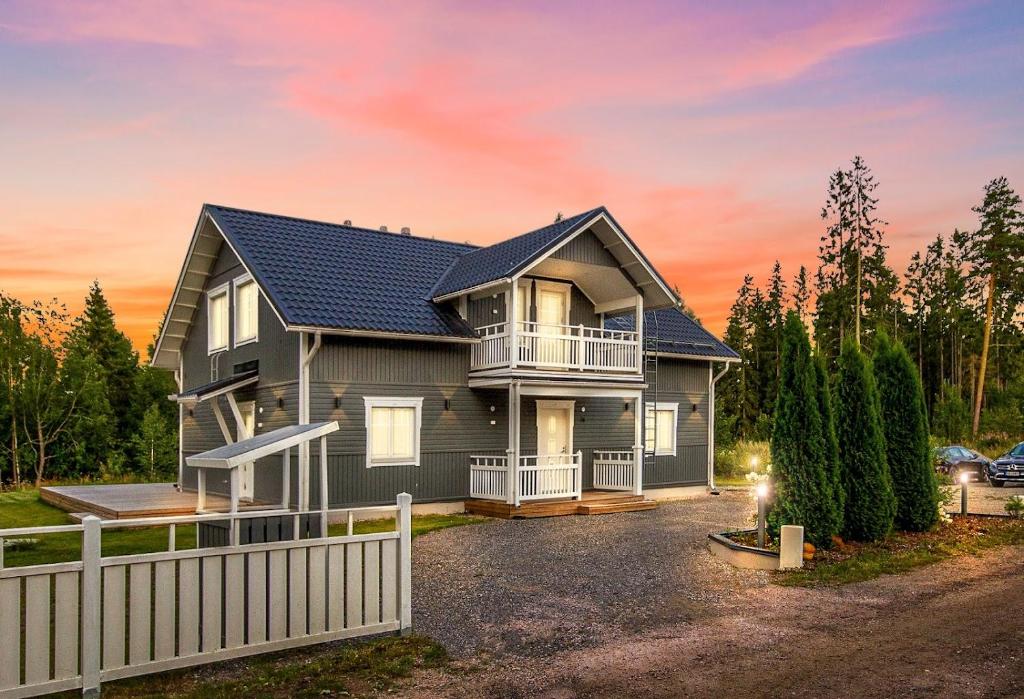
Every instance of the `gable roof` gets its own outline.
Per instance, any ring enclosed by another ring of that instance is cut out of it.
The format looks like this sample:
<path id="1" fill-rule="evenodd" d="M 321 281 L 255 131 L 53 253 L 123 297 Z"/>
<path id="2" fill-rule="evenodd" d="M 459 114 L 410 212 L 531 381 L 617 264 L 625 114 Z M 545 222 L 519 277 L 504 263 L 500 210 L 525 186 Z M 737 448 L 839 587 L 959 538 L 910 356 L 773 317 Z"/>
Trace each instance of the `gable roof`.
<path id="1" fill-rule="evenodd" d="M 719 359 L 729 361 L 739 361 L 738 354 L 678 308 L 671 308 L 644 312 L 644 340 L 657 339 L 657 348 L 659 352 L 700 358 Z M 605 327 L 609 329 L 622 330 L 633 330 L 635 326 L 634 314 L 625 314 L 606 318 Z"/>
<path id="2" fill-rule="evenodd" d="M 209 205 L 205 209 L 247 268 L 251 271 L 286 326 L 473 338 L 477 334 L 453 310 L 431 302 L 428 295 L 439 274 L 458 257 L 476 248 L 470 245 Z"/>
<path id="3" fill-rule="evenodd" d="M 602 211 L 602 206 L 556 222 L 552 224 L 498 243 L 468 253 L 460 257 L 437 283 L 430 295 L 435 298 L 480 286 L 484 284 L 509 277 L 559 241 L 572 234 Z"/>

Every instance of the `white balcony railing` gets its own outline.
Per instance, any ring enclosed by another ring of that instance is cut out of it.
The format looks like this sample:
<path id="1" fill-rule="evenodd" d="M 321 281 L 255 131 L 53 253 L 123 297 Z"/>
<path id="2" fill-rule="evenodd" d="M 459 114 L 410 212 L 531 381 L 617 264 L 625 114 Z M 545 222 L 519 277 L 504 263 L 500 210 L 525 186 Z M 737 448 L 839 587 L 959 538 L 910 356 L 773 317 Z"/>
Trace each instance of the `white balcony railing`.
<path id="1" fill-rule="evenodd" d="M 613 372 L 640 372 L 641 352 L 637 333 L 633 331 L 610 330 L 583 326 L 557 325 L 520 321 L 516 325 L 515 337 L 518 351 L 513 353 L 511 349 L 512 339 L 509 324 L 504 322 L 476 328 L 482 340 L 473 347 L 471 369 L 479 370 L 512 366 L 513 357 L 517 366 L 552 369 Z"/>
<path id="2" fill-rule="evenodd" d="M 607 451 L 595 450 L 593 462 L 593 483 L 595 489 L 630 491 L 634 490 L 636 467 L 633 450 L 617 451 Z"/>
<path id="3" fill-rule="evenodd" d="M 516 503 L 523 501 L 568 497 L 580 498 L 582 494 L 582 452 L 549 456 L 521 455 L 516 475 L 517 483 Z M 474 498 L 508 501 L 508 458 L 504 456 L 470 456 L 470 495 Z"/>

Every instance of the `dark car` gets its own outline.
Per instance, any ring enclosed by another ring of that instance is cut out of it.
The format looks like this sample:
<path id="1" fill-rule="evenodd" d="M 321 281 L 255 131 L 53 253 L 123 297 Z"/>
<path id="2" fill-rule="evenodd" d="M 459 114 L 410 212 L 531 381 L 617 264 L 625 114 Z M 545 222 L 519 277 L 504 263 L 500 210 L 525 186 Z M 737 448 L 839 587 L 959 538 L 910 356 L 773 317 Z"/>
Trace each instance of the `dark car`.
<path id="1" fill-rule="evenodd" d="M 1018 444 L 1005 454 L 992 461 L 987 468 L 988 478 L 993 487 L 1001 487 L 1006 483 L 1024 483 L 1024 442 Z"/>
<path id="2" fill-rule="evenodd" d="M 936 470 L 949 476 L 958 482 L 962 474 L 967 473 L 973 480 L 984 481 L 987 475 L 987 470 L 991 462 L 987 457 L 965 447 L 957 445 L 953 445 L 935 449 Z"/>

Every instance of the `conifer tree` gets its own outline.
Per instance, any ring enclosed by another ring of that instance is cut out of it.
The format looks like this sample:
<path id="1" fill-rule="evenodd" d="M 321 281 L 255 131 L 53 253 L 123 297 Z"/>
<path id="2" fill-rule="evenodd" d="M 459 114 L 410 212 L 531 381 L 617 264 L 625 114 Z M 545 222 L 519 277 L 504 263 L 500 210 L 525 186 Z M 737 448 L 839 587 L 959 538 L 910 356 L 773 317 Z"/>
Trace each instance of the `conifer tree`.
<path id="1" fill-rule="evenodd" d="M 827 478 L 832 491 L 837 521 L 835 528 L 836 534 L 842 530 L 842 523 L 845 506 L 845 492 L 842 484 L 840 454 L 836 431 L 834 410 L 832 404 L 831 389 L 823 355 L 819 352 L 815 352 L 813 357 L 819 412 L 821 416 L 822 428 L 825 445 L 825 461 Z"/>
<path id="2" fill-rule="evenodd" d="M 826 464 L 828 448 L 819 410 L 820 401 L 817 375 L 806 330 L 796 313 L 791 311 L 785 319 L 781 372 L 771 445 L 774 484 L 776 497 L 771 516 L 774 531 L 784 524 L 803 525 L 806 539 L 818 546 L 828 546 L 838 530 L 840 520 Z"/>
<path id="3" fill-rule="evenodd" d="M 909 354 L 901 343 L 892 344 L 886 335 L 882 334 L 876 339 L 873 364 L 878 390 L 886 449 L 886 455 L 896 500 L 895 524 L 898 528 L 908 531 L 926 531 L 936 523 L 938 518 L 938 491 L 928 441 L 928 431 L 921 383 Z"/>
<path id="4" fill-rule="evenodd" d="M 835 404 L 837 439 L 842 461 L 842 479 L 845 496 L 843 527 L 844 537 L 858 541 L 876 541 L 884 538 L 892 528 L 896 507 L 887 461 L 877 390 L 868 362 L 858 346 L 854 336 L 850 334 L 844 342 L 839 358 L 835 389 Z"/>

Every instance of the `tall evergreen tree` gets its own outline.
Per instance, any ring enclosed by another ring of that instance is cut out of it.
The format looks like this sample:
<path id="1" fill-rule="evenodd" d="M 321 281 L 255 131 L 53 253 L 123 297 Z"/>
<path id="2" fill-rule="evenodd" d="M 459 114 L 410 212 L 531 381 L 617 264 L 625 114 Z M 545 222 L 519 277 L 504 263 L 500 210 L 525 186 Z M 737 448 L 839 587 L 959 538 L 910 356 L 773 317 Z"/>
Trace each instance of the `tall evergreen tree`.
<path id="1" fill-rule="evenodd" d="M 983 203 L 973 209 L 979 215 L 980 225 L 976 233 L 967 238 L 965 246 L 973 277 L 984 281 L 985 310 L 980 361 L 974 397 L 972 431 L 976 436 L 979 428 L 993 328 L 1013 321 L 1024 301 L 1024 276 L 1020 273 L 1024 265 L 1024 213 L 1021 208 L 1021 199 L 1010 186 L 1005 177 L 998 177 L 986 185 Z"/>
<path id="2" fill-rule="evenodd" d="M 893 344 L 884 333 L 876 339 L 873 363 L 874 374 L 877 383 L 886 448 L 886 458 L 896 499 L 895 525 L 901 529 L 909 531 L 926 531 L 938 522 L 938 490 L 928 440 L 928 431 L 922 386 L 912 361 L 905 347 L 899 343 Z"/>
<path id="3" fill-rule="evenodd" d="M 832 404 L 831 389 L 824 359 L 820 352 L 815 352 L 813 357 L 819 413 L 821 417 L 822 429 L 825 447 L 825 462 L 828 481 L 833 493 L 833 499 L 839 522 L 836 527 L 837 532 L 842 531 L 842 521 L 845 510 L 845 492 L 842 481 L 840 454 L 835 423 L 835 416 Z"/>
<path id="4" fill-rule="evenodd" d="M 884 538 L 892 528 L 896 507 L 886 456 L 885 442 L 881 423 L 879 401 L 874 379 L 866 359 L 856 342 L 856 338 L 852 334 L 844 342 L 838 361 L 838 370 L 835 387 L 837 440 L 842 458 L 842 477 L 845 494 L 845 508 L 843 520 L 844 537 L 860 541 L 875 541 Z"/>
<path id="5" fill-rule="evenodd" d="M 801 265 L 798 273 L 794 280 L 794 284 L 792 296 L 793 307 L 802 321 L 806 323 L 806 317 L 810 295 L 809 283 L 806 266 Z"/>
<path id="6" fill-rule="evenodd" d="M 819 407 L 820 403 L 818 381 L 807 333 L 797 314 L 791 311 L 786 317 L 784 331 L 782 371 L 780 379 L 771 444 L 774 484 L 776 497 L 771 516 L 774 530 L 785 524 L 797 524 L 804 527 L 805 537 L 817 546 L 828 546 L 839 530 L 840 518 L 826 464 L 828 448 Z"/>

